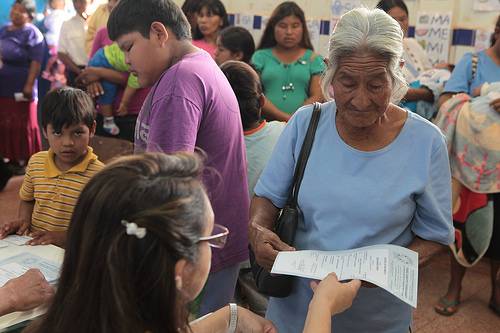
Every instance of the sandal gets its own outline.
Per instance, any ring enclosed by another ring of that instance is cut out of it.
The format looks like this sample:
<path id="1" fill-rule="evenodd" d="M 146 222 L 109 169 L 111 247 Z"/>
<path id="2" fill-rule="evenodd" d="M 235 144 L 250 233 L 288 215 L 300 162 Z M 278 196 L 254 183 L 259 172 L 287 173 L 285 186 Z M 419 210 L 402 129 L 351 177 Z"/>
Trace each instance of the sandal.
<path id="1" fill-rule="evenodd" d="M 458 311 L 458 306 L 461 302 L 458 300 L 451 300 L 453 301 L 448 300 L 444 297 L 441 297 L 438 302 L 438 303 L 434 308 L 437 313 L 444 316 L 450 316 L 454 314 Z"/>
<path id="2" fill-rule="evenodd" d="M 489 303 L 489 308 L 498 316 L 500 316 L 500 306 L 496 304 L 492 299 Z"/>

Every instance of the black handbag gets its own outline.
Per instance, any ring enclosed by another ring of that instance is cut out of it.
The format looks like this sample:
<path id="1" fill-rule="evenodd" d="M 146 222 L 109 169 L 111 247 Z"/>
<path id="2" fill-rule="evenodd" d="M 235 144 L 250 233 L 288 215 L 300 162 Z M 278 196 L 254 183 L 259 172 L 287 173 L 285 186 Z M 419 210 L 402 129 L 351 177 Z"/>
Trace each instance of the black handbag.
<path id="1" fill-rule="evenodd" d="M 293 245 L 299 218 L 302 214 L 298 205 L 298 195 L 301 183 L 313 143 L 317 127 L 321 113 L 321 103 L 315 102 L 308 129 L 301 148 L 298 161 L 295 168 L 293 180 L 290 190 L 286 205 L 281 211 L 276 221 L 274 232 L 278 235 L 281 240 L 289 245 Z M 259 292 L 272 297 L 285 297 L 289 295 L 291 291 L 294 277 L 286 275 L 271 275 L 270 272 L 258 265 L 255 260 L 255 256 L 251 248 L 250 251 L 250 261 L 253 275 Z"/>

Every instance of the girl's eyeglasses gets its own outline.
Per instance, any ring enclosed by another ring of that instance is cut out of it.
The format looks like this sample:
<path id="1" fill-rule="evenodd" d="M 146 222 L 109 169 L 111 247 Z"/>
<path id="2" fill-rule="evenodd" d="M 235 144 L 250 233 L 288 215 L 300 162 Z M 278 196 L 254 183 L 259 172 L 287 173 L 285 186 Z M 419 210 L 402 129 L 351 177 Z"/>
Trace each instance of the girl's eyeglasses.
<path id="1" fill-rule="evenodd" d="M 214 224 L 214 227 L 210 236 L 200 237 L 198 241 L 199 242 L 203 241 L 207 241 L 210 247 L 222 249 L 225 245 L 228 237 L 229 231 L 226 227 L 223 226 L 218 224 Z"/>

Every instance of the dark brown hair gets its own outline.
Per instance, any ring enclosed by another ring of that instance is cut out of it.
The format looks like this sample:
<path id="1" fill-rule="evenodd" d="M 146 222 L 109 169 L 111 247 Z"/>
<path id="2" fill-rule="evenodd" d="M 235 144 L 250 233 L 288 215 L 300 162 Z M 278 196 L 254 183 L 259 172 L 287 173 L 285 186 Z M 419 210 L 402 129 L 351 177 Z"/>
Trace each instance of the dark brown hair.
<path id="1" fill-rule="evenodd" d="M 220 68 L 227 78 L 236 96 L 238 101 L 243 128 L 245 130 L 249 129 L 249 126 L 261 119 L 261 112 L 260 97 L 262 94 L 262 89 L 258 75 L 250 65 L 240 61 L 227 61 L 220 66 Z"/>
<path id="2" fill-rule="evenodd" d="M 200 0 L 197 7 L 197 12 L 199 15 L 203 8 L 207 8 L 207 10 L 210 14 L 219 16 L 222 21 L 222 25 L 219 29 L 223 29 L 229 26 L 228 16 L 225 8 L 223 3 L 219 0 Z M 203 39 L 204 36 L 201 31 L 197 25 L 193 35 L 193 39 L 196 40 Z"/>
<path id="3" fill-rule="evenodd" d="M 304 13 L 302 9 L 293 1 L 286 1 L 277 6 L 272 13 L 269 19 L 262 36 L 261 40 L 257 49 L 261 49 L 274 47 L 277 43 L 274 34 L 274 30 L 279 21 L 289 16 L 295 16 L 301 21 L 303 32 L 302 40 L 301 41 L 300 46 L 307 49 L 313 50 L 313 47 L 310 38 Z"/>
<path id="4" fill-rule="evenodd" d="M 120 0 L 111 12 L 107 23 L 108 35 L 111 40 L 116 41 L 120 36 L 134 32 L 138 32 L 145 38 L 149 39 L 151 24 L 156 21 L 161 23 L 166 27 L 170 29 L 178 40 L 186 40 L 191 38 L 191 28 L 186 17 L 180 8 L 171 0 Z"/>
<path id="5" fill-rule="evenodd" d="M 202 164 L 200 159 L 190 154 L 167 155 L 160 153 L 149 153 L 120 158 L 102 170 L 91 179 L 82 192 L 75 208 L 68 232 L 67 246 L 57 291 L 52 304 L 44 316 L 28 328 L 28 332 L 75 333 L 134 333 L 148 331 L 154 333 L 177 333 L 180 326 L 184 332 L 187 325 L 186 301 L 177 291 L 175 284 L 175 263 L 182 258 L 195 263 L 198 253 L 198 241 L 206 225 L 207 202 L 200 179 Z M 136 223 L 138 227 L 147 229 L 145 237 L 140 239 L 134 235 L 127 235 L 123 220 Z"/>
<path id="6" fill-rule="evenodd" d="M 13 5 L 18 4 L 22 5 L 25 9 L 27 13 L 31 20 L 33 20 L 35 16 L 36 12 L 36 6 L 34 1 L 32 0 L 16 0 L 13 4 Z"/>
<path id="7" fill-rule="evenodd" d="M 51 124 L 55 131 L 60 132 L 63 127 L 83 123 L 90 129 L 94 123 L 94 103 L 91 97 L 85 92 L 79 89 L 68 87 L 56 89 L 47 94 L 42 101 L 41 106 L 41 121 L 43 129 L 46 130 L 48 124 Z"/>
<path id="8" fill-rule="evenodd" d="M 219 36 L 220 42 L 224 48 L 228 49 L 232 53 L 242 52 L 242 62 L 249 63 L 253 54 L 255 50 L 255 45 L 254 40 L 252 36 L 248 30 L 242 27 L 232 26 L 224 29 L 220 32 Z"/>
<path id="9" fill-rule="evenodd" d="M 497 21 L 494 30 L 493 34 L 491 36 L 491 46 L 494 46 L 496 44 L 497 40 L 495 36 L 499 34 L 500 34 L 500 14 L 497 19 Z"/>
<path id="10" fill-rule="evenodd" d="M 388 13 L 391 9 L 396 7 L 400 8 L 405 12 L 407 16 L 409 16 L 409 12 L 407 7 L 403 0 L 381 0 L 376 6 L 376 8 L 378 8 Z"/>

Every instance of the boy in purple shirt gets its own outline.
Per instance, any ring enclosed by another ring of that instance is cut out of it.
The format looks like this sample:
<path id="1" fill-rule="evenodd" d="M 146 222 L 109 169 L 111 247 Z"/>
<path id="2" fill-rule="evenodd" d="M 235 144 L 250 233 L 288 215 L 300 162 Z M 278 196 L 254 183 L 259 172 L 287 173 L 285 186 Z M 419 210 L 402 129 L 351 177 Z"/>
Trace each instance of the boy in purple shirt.
<path id="1" fill-rule="evenodd" d="M 213 251 L 211 272 L 201 300 L 199 315 L 214 311 L 225 305 L 232 299 L 240 263 L 247 259 L 248 236 L 247 227 L 249 207 L 248 190 L 246 180 L 246 162 L 244 141 L 237 100 L 226 78 L 209 55 L 191 44 L 190 26 L 179 7 L 170 0 L 122 0 L 111 13 L 108 23 L 108 32 L 111 39 L 116 41 L 125 53 L 127 63 L 131 65 L 131 72 L 137 74 L 141 87 L 153 86 L 145 102 L 137 120 L 135 136 L 135 152 L 152 151 L 162 151 L 168 153 L 183 151 L 192 152 L 198 148 L 205 152 L 207 171 L 204 176 L 204 182 L 210 197 L 217 223 L 226 226 L 230 231 L 228 242 L 224 249 Z"/>

